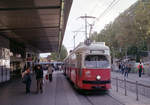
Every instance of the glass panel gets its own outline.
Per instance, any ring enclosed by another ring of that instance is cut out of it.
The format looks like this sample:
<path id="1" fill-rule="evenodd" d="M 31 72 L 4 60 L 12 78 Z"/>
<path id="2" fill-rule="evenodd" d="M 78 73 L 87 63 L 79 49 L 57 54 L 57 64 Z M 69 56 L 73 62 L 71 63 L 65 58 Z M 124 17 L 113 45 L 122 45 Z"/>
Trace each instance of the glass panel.
<path id="1" fill-rule="evenodd" d="M 85 58 L 85 67 L 90 68 L 109 68 L 110 66 L 109 62 L 106 56 L 102 55 L 87 55 Z"/>

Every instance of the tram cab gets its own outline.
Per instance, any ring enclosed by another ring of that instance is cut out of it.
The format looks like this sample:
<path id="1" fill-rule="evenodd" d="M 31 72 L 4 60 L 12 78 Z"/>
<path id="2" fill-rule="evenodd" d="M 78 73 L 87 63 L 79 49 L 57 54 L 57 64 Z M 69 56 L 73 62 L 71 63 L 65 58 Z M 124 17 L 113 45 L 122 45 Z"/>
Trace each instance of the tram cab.
<path id="1" fill-rule="evenodd" d="M 94 42 L 89 45 L 83 44 L 85 43 L 80 43 L 77 47 L 77 48 L 73 50 L 73 52 L 68 56 L 67 60 L 69 61 L 68 66 L 69 64 L 69 69 L 66 70 L 67 75 L 70 80 L 74 83 L 77 88 L 89 90 L 97 89 L 101 89 L 106 90 L 110 88 L 110 84 L 111 76 L 110 78 L 111 63 L 110 50 L 108 46 L 106 46 L 104 42 Z"/>

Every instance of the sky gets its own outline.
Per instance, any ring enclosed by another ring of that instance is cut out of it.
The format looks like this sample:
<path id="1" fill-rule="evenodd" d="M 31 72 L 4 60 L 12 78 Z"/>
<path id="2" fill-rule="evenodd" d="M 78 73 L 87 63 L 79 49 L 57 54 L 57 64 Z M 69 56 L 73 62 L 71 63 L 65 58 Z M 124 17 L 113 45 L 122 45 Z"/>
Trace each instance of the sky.
<path id="1" fill-rule="evenodd" d="M 45 58 L 46 57 L 51 54 L 49 53 L 40 53 L 40 57 L 44 58 L 43 57 Z"/>
<path id="2" fill-rule="evenodd" d="M 93 16 L 97 18 L 95 19 L 89 19 L 87 20 L 89 24 L 93 23 L 94 20 L 95 22 L 95 26 L 94 24 L 93 31 L 95 31 L 100 32 L 108 23 L 113 22 L 116 17 L 121 13 L 127 9 L 138 0 L 73 0 L 73 2 L 69 17 L 65 33 L 63 43 L 67 49 L 68 52 L 74 48 L 74 44 L 73 37 L 75 34 L 75 46 L 76 46 L 81 42 L 83 42 L 85 38 L 85 34 L 83 31 L 85 31 L 85 23 L 84 19 L 78 18 L 81 16 L 85 16 L 86 13 L 87 15 L 88 16 Z M 113 1 L 115 1 L 113 7 L 108 10 L 105 15 L 100 16 L 104 11 Z M 82 32 L 74 32 L 76 31 L 80 31 Z M 88 28 L 88 33 L 89 31 L 89 26 Z"/>

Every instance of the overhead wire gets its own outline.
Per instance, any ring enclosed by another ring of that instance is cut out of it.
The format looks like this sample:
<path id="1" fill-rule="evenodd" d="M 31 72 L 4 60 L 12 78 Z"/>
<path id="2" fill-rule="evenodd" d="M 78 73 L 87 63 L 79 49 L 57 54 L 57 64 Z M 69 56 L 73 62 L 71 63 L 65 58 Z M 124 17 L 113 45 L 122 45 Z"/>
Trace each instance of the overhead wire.
<path id="1" fill-rule="evenodd" d="M 114 6 L 114 3 L 118 0 L 113 0 L 104 11 L 100 14 L 98 18 L 94 19 L 96 20 L 92 22 L 94 23 L 90 24 L 92 25 L 91 30 L 90 34 L 91 33 L 92 33 L 93 28 L 97 20 L 98 22 L 100 18 L 106 14 L 109 9 L 113 6 Z"/>
<path id="2" fill-rule="evenodd" d="M 100 18 L 101 18 L 107 14 L 110 13 L 112 8 L 117 5 L 120 0 L 113 0 L 103 12 L 103 13 L 100 14 L 98 18 L 95 18 L 97 19 L 93 22 L 93 26 L 96 25 L 94 24 L 100 20 Z"/>
<path id="3" fill-rule="evenodd" d="M 119 3 L 118 2 L 122 1 L 120 0 L 116 1 L 113 5 L 114 6 L 111 6 L 110 10 L 115 6 Z M 109 11 L 105 14 L 103 15 L 105 15 L 109 13 L 110 12 L 112 11 Z"/>
<path id="4" fill-rule="evenodd" d="M 110 12 L 111 10 L 120 0 L 115 0 L 111 1 L 111 2 L 105 10 L 100 14 L 98 18 L 95 19 L 95 21 L 93 21 L 92 26 L 94 26 L 96 22 L 100 20 L 100 18 L 104 16 Z M 93 27 L 91 30 L 92 32 Z M 92 9 L 92 11 L 93 11 L 93 10 Z M 79 29 L 78 28 L 78 30 L 79 30 Z"/>
<path id="5" fill-rule="evenodd" d="M 101 2 L 101 6 L 100 5 L 99 1 L 101 1 L 99 0 L 98 1 L 97 3 L 96 1 L 96 3 L 90 11 L 89 14 L 93 14 L 97 12 L 97 8 L 95 7 L 101 7 L 102 5 L 108 4 L 108 2 L 107 1 L 102 3 Z"/>
<path id="6" fill-rule="evenodd" d="M 117 0 L 113 0 L 104 11 L 100 14 L 96 20 L 98 21 L 99 19 L 107 13 L 107 11 L 111 10 L 110 9 Z"/>

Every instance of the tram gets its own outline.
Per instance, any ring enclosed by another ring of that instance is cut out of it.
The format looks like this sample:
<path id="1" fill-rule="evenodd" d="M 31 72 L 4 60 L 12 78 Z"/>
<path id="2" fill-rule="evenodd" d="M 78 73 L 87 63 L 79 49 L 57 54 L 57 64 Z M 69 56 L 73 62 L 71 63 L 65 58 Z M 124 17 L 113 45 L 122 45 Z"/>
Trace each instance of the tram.
<path id="1" fill-rule="evenodd" d="M 64 73 L 74 84 L 76 88 L 86 90 L 93 90 L 98 89 L 103 90 L 107 90 L 111 88 L 111 60 L 110 51 L 109 47 L 105 45 L 105 42 L 93 42 L 89 44 L 88 45 L 82 42 L 71 52 L 70 52 L 69 56 L 65 58 L 64 63 L 64 68 L 63 66 Z"/>

